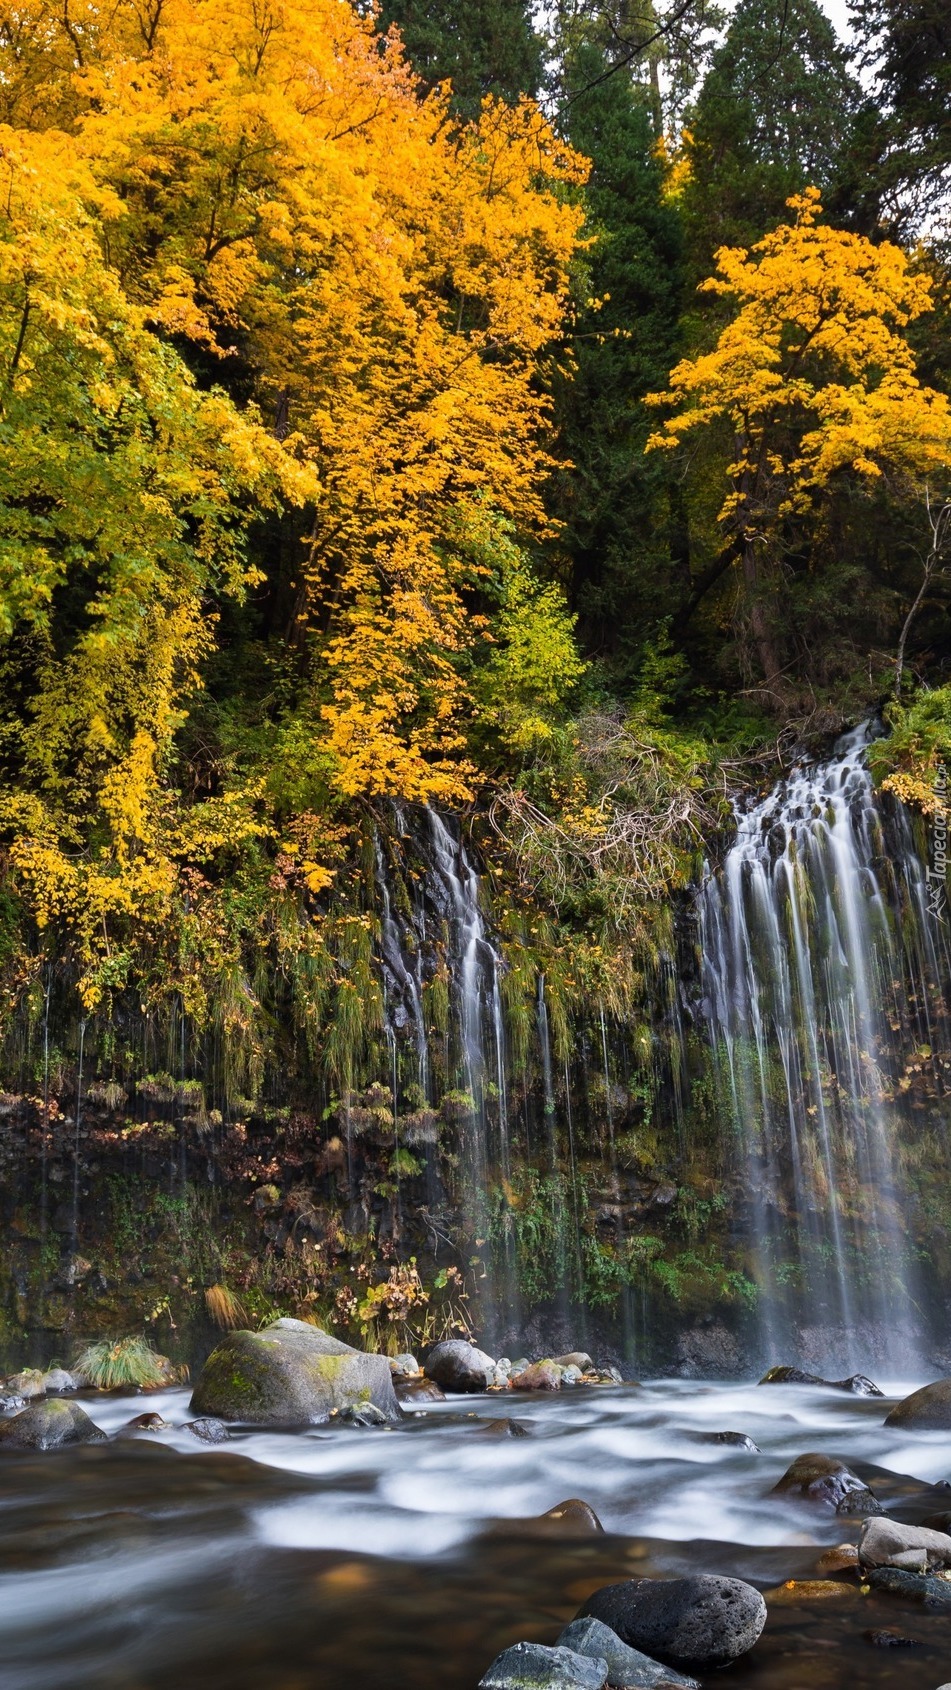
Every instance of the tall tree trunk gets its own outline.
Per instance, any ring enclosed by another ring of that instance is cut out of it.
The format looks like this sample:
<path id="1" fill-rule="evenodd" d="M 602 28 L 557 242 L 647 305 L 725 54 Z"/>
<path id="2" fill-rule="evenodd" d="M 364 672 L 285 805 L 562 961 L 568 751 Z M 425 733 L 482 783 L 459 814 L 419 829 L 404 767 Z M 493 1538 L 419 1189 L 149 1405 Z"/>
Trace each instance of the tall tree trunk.
<path id="1" fill-rule="evenodd" d="M 743 540 L 742 566 L 749 608 L 750 624 L 758 659 L 769 691 L 780 702 L 785 702 L 787 694 L 782 667 L 776 646 L 768 612 L 763 601 L 761 575 L 756 555 L 755 541 L 747 534 Z"/>

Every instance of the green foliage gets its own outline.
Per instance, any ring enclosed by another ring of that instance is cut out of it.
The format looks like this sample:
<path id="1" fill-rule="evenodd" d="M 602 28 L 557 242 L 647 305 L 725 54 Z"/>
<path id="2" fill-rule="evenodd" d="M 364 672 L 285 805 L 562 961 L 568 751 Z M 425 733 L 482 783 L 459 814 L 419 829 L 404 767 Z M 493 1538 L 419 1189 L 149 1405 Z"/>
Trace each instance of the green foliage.
<path id="1" fill-rule="evenodd" d="M 531 6 L 524 0 L 473 0 L 462 6 L 455 0 L 384 0 L 378 17 L 381 30 L 396 24 L 414 70 L 430 88 L 448 80 L 452 85 L 452 108 L 459 116 L 470 119 L 477 116 L 483 99 L 491 94 L 514 102 L 522 94 L 536 95 L 541 82 L 543 42 L 533 26 Z"/>
<path id="2" fill-rule="evenodd" d="M 124 1387 L 147 1389 L 169 1383 L 168 1374 L 163 1368 L 157 1355 L 142 1337 L 128 1337 L 116 1340 L 101 1340 L 86 1347 L 77 1355 L 73 1363 L 73 1370 L 95 1389 L 109 1390 Z"/>

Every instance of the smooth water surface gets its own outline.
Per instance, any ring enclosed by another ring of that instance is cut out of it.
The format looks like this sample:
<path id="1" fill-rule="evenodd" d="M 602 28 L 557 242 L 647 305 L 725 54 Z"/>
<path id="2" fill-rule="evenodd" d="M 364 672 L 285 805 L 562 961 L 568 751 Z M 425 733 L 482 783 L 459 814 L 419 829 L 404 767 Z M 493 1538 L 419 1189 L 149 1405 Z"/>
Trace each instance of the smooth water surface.
<path id="1" fill-rule="evenodd" d="M 812 1578 L 822 1547 L 857 1538 L 857 1523 L 768 1495 L 793 1457 L 811 1449 L 841 1456 L 868 1478 L 890 1514 L 912 1521 L 951 1505 L 951 1495 L 933 1487 L 951 1475 L 951 1439 L 946 1434 L 898 1435 L 881 1425 L 889 1403 L 804 1387 L 726 1386 L 671 1382 L 540 1395 L 461 1398 L 414 1414 L 394 1431 L 347 1428 L 239 1434 L 224 1448 L 203 1447 L 186 1431 L 139 1435 L 74 1451 L 4 1458 L 0 1470 L 0 1679 L 7 1690 L 300 1690 L 472 1690 L 497 1650 L 522 1637 L 551 1643 L 591 1589 L 627 1576 L 702 1571 L 741 1575 L 769 1592 L 791 1578 Z M 783 1690 L 850 1685 L 932 1690 L 951 1679 L 951 1619 L 861 1594 L 856 1584 L 834 1601 L 793 1602 L 771 1596 L 768 1628 L 752 1656 L 707 1680 Z M 185 1391 L 92 1399 L 86 1405 L 109 1433 L 148 1407 L 181 1424 L 189 1416 Z M 607 1529 L 606 1536 L 563 1538 L 525 1523 L 571 1495 L 590 1501 Z M 890 1625 L 921 1640 L 915 1649 L 875 1649 L 862 1633 Z M 748 1433 L 763 1453 L 697 1442 L 691 1433 L 728 1430 Z M 530 1431 L 526 1438 L 501 1437 L 487 1425 L 509 1415 Z"/>

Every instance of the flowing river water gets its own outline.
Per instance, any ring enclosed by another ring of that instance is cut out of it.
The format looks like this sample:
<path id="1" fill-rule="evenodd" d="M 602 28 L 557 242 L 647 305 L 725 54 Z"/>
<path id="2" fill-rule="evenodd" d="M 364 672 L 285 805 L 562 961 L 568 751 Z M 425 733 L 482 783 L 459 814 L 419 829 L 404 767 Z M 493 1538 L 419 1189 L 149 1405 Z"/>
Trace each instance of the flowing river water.
<path id="1" fill-rule="evenodd" d="M 951 1441 L 944 1433 L 910 1435 L 882 1426 L 889 1403 L 803 1386 L 710 1385 L 678 1380 L 520 1396 L 459 1397 L 413 1413 L 395 1430 L 344 1428 L 237 1433 L 225 1448 L 204 1448 L 184 1429 L 125 1437 L 94 1447 L 4 1459 L 0 1497 L 0 1681 L 7 1690 L 450 1690 L 472 1690 L 497 1651 L 521 1638 L 550 1643 L 593 1588 L 631 1576 L 712 1572 L 743 1577 L 767 1592 L 769 1623 L 754 1651 L 734 1666 L 703 1679 L 763 1690 L 934 1689 L 951 1679 L 951 1618 L 862 1593 L 854 1577 L 833 1598 L 797 1600 L 784 1581 L 813 1578 L 823 1548 L 858 1537 L 858 1523 L 769 1493 L 794 1456 L 813 1449 L 842 1457 L 869 1482 L 891 1516 L 914 1523 L 950 1505 Z M 138 1396 L 91 1397 L 85 1406 L 111 1434 L 147 1407 L 179 1427 L 189 1417 L 185 1390 Z M 606 1527 L 604 1535 L 565 1537 L 531 1520 L 571 1495 L 588 1500 Z M 920 1641 L 917 1648 L 875 1648 L 864 1634 L 892 1626 Z M 761 1453 L 699 1441 L 698 1433 L 745 1432 Z M 488 1425 L 509 1415 L 530 1435 L 504 1438 Z M 892 1381 L 892 1397 L 912 1388 Z"/>

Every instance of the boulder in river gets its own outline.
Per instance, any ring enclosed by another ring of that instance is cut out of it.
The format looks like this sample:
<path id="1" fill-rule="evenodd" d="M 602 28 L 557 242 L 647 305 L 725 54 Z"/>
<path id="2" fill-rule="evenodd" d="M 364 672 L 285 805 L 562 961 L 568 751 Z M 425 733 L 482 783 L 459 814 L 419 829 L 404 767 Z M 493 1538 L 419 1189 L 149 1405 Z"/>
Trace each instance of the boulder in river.
<path id="1" fill-rule="evenodd" d="M 951 1566 L 951 1537 L 943 1532 L 902 1523 L 882 1517 L 866 1520 L 862 1530 L 859 1543 L 859 1555 L 862 1565 L 869 1568 L 889 1566 L 922 1572 L 935 1568 L 945 1569 Z"/>
<path id="2" fill-rule="evenodd" d="M 47 1450 L 79 1444 L 106 1441 L 106 1436 L 77 1403 L 58 1398 L 33 1402 L 12 1418 L 0 1423 L 0 1449 L 20 1449 Z"/>
<path id="3" fill-rule="evenodd" d="M 6 1390 L 15 1395 L 27 1401 L 39 1398 L 45 1395 L 46 1391 L 45 1377 L 42 1370 L 29 1368 L 9 1377 L 6 1382 Z"/>
<path id="4" fill-rule="evenodd" d="M 495 1369 L 495 1364 L 492 1358 L 465 1340 L 455 1339 L 439 1343 L 430 1351 L 424 1366 L 425 1374 L 446 1392 L 467 1394 L 485 1392 Z"/>
<path id="5" fill-rule="evenodd" d="M 608 1684 L 621 1690 L 666 1690 L 667 1686 L 681 1687 L 685 1690 L 697 1690 L 696 1680 L 684 1676 L 624 1643 L 612 1629 L 596 1618 L 573 1620 L 562 1632 L 557 1641 L 557 1645 L 594 1658 L 603 1658 L 607 1666 Z"/>
<path id="6" fill-rule="evenodd" d="M 419 1375 L 421 1370 L 415 1357 L 409 1353 L 402 1353 L 390 1359 L 389 1365 L 394 1378 L 399 1377 L 413 1378 Z"/>
<path id="7" fill-rule="evenodd" d="M 565 1535 L 586 1535 L 603 1532 L 604 1528 L 596 1513 L 588 1503 L 578 1498 L 571 1498 L 556 1505 L 539 1518 L 544 1522 L 551 1522 L 552 1527 Z"/>
<path id="8" fill-rule="evenodd" d="M 309 1323 L 283 1318 L 256 1333 L 240 1329 L 227 1334 L 207 1360 L 192 1395 L 190 1407 L 195 1414 L 236 1422 L 261 1425 L 319 1424 L 328 1421 L 333 1413 L 372 1403 L 388 1419 L 398 1419 L 399 1411 L 387 1357 L 358 1351 Z"/>
<path id="9" fill-rule="evenodd" d="M 607 1664 L 603 1658 L 595 1659 L 563 1647 L 550 1648 L 536 1643 L 522 1642 L 502 1651 L 480 1681 L 479 1690 L 603 1690 L 607 1683 Z"/>
<path id="10" fill-rule="evenodd" d="M 742 1580 L 710 1575 L 696 1575 L 668 1580 L 637 1578 L 600 1588 L 587 1599 L 577 1618 L 599 1618 L 630 1646 L 688 1668 L 706 1669 L 728 1664 L 751 1649 L 760 1636 L 768 1614 L 761 1594 Z"/>
<path id="11" fill-rule="evenodd" d="M 69 1371 L 59 1367 L 55 1367 L 47 1370 L 43 1377 L 43 1385 L 47 1395 L 60 1395 L 71 1394 L 79 1390 L 79 1383 Z"/>
<path id="12" fill-rule="evenodd" d="M 587 1352 L 575 1351 L 553 1358 L 556 1364 L 563 1368 L 573 1366 L 578 1368 L 581 1373 L 594 1371 L 594 1364 Z"/>
<path id="13" fill-rule="evenodd" d="M 817 1453 L 808 1453 L 796 1458 L 774 1487 L 772 1494 L 786 1495 L 829 1507 L 839 1513 L 867 1515 L 881 1513 L 882 1508 L 867 1485 L 842 1462 L 835 1458 Z"/>
<path id="14" fill-rule="evenodd" d="M 922 1387 L 899 1402 L 886 1417 L 884 1425 L 910 1430 L 951 1430 L 951 1379 L 943 1379 Z"/>
<path id="15" fill-rule="evenodd" d="M 856 1374 L 837 1381 L 831 1381 L 791 1366 L 777 1366 L 769 1369 L 759 1382 L 760 1385 L 798 1384 L 818 1386 L 850 1393 L 855 1395 L 880 1397 L 884 1395 L 880 1388 L 864 1375 Z"/>

